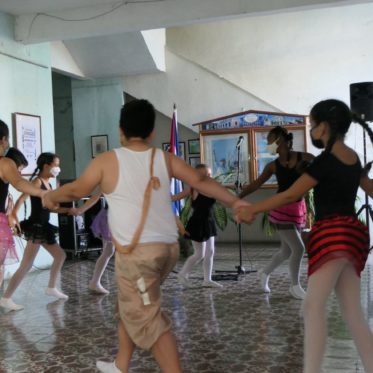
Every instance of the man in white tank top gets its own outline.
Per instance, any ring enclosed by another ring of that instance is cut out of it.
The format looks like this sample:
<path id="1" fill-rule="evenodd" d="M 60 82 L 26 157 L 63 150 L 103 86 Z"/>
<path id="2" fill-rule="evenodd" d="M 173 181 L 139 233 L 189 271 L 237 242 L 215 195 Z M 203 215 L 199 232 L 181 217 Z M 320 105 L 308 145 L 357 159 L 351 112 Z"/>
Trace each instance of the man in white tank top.
<path id="1" fill-rule="evenodd" d="M 123 147 L 101 154 L 90 163 L 82 175 L 75 181 L 47 194 L 44 199 L 45 205 L 53 210 L 59 202 L 77 200 L 88 195 L 98 186 L 103 192 L 109 204 L 109 225 L 116 248 L 116 274 L 118 289 L 119 318 L 118 322 L 119 350 L 114 362 L 109 363 L 98 361 L 97 366 L 101 372 L 128 372 L 131 357 L 136 346 L 151 350 L 162 371 L 168 373 L 182 373 L 175 339 L 170 329 L 170 321 L 160 308 L 160 285 L 174 267 L 178 258 L 177 229 L 171 207 L 170 192 L 170 178 L 174 177 L 183 181 L 203 194 L 219 200 L 227 206 L 236 208 L 247 203 L 240 200 L 210 178 L 202 176 L 180 158 L 160 150 L 153 150 L 149 144 L 154 136 L 155 110 L 147 100 L 134 100 L 124 105 L 121 111 L 120 122 L 120 131 Z"/>

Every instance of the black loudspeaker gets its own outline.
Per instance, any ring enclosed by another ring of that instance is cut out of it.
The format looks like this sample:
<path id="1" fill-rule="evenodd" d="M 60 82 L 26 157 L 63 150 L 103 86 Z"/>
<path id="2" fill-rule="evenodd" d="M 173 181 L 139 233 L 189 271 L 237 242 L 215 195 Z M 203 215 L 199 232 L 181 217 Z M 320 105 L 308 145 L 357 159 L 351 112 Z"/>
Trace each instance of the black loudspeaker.
<path id="1" fill-rule="evenodd" d="M 363 82 L 357 83 L 350 84 L 350 104 L 352 112 L 356 113 L 360 116 L 366 121 L 373 121 L 373 82 Z"/>

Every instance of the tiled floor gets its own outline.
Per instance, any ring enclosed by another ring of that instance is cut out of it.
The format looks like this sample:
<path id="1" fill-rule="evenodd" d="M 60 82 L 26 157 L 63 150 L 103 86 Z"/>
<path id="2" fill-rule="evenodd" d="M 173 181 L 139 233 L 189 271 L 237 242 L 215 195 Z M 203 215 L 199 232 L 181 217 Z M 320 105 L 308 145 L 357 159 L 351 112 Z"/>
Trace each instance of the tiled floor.
<path id="1" fill-rule="evenodd" d="M 173 319 L 185 373 L 268 373 L 302 373 L 302 347 L 303 329 L 300 314 L 301 303 L 288 295 L 289 282 L 286 265 L 282 265 L 271 278 L 272 294 L 268 295 L 259 292 L 255 273 L 244 275 L 237 281 L 223 281 L 224 289 L 206 289 L 201 287 L 201 268 L 192 275 L 193 288 L 185 289 L 178 284 L 174 272 L 164 285 L 163 299 L 165 308 Z M 104 277 L 103 284 L 112 291 L 109 296 L 98 296 L 90 294 L 87 289 L 87 283 L 94 267 L 94 257 L 92 260 L 66 261 L 61 277 L 62 289 L 71 297 L 67 302 L 52 301 L 44 295 L 43 289 L 47 282 L 48 271 L 37 271 L 29 275 L 15 294 L 14 301 L 26 305 L 23 311 L 0 314 L 0 373 L 55 373 L 96 372 L 95 359 L 111 360 L 116 352 L 116 326 L 112 311 L 116 296 L 115 284 L 113 278 L 113 263 L 110 263 Z M 341 320 L 335 298 L 329 302 L 329 337 L 325 368 L 325 373 L 344 372 L 364 372 L 354 346 Z M 259 268 L 268 260 L 276 248 L 267 246 L 244 246 L 244 264 L 246 268 Z M 218 246 L 215 262 L 215 269 L 232 269 L 237 262 L 238 255 L 236 246 Z M 130 372 L 146 373 L 159 372 L 150 354 L 142 351 L 136 351 Z M 369 316 L 373 318 L 373 308 L 370 295 L 370 267 L 364 272 L 362 297 Z M 306 280 L 304 262 L 302 274 L 302 283 Z"/>

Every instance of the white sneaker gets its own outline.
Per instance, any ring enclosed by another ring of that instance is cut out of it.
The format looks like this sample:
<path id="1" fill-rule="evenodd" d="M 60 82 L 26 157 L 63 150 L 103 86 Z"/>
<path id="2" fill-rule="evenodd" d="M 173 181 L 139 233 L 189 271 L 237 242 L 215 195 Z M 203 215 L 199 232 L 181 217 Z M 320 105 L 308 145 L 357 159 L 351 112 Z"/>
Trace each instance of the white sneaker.
<path id="1" fill-rule="evenodd" d="M 14 303 L 11 298 L 3 298 L 3 296 L 0 300 L 0 306 L 10 311 L 16 311 L 24 309 L 24 306 Z"/>
<path id="2" fill-rule="evenodd" d="M 263 272 L 263 269 L 259 269 L 261 270 L 258 270 L 258 279 L 260 280 L 260 284 L 262 289 L 265 293 L 270 293 L 270 289 L 268 285 L 269 279 L 269 275 Z"/>
<path id="3" fill-rule="evenodd" d="M 290 294 L 295 298 L 301 300 L 305 299 L 306 295 L 306 293 L 300 285 L 294 285 L 296 286 L 291 286 L 289 290 Z"/>
<path id="4" fill-rule="evenodd" d="M 121 371 L 116 367 L 115 362 L 116 361 L 111 362 L 97 361 L 96 364 L 97 369 L 101 372 L 104 373 L 121 373 Z"/>
<path id="5" fill-rule="evenodd" d="M 210 280 L 207 281 L 205 280 L 202 285 L 204 287 L 217 288 L 221 288 L 224 286 L 214 281 Z"/>

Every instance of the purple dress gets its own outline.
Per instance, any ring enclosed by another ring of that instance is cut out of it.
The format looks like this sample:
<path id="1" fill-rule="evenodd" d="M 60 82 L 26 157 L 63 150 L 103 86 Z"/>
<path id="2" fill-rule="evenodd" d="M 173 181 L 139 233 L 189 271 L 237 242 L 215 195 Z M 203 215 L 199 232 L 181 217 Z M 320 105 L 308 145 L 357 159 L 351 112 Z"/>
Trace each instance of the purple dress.
<path id="1" fill-rule="evenodd" d="M 108 224 L 108 211 L 106 208 L 102 208 L 96 216 L 93 221 L 90 228 L 95 236 L 103 240 L 107 241 L 111 241 L 111 235 Z"/>

